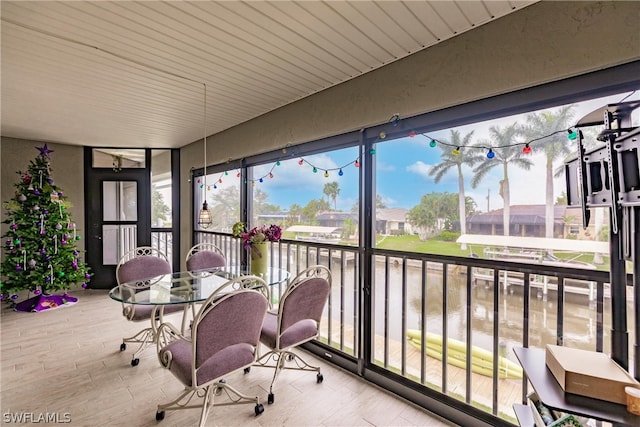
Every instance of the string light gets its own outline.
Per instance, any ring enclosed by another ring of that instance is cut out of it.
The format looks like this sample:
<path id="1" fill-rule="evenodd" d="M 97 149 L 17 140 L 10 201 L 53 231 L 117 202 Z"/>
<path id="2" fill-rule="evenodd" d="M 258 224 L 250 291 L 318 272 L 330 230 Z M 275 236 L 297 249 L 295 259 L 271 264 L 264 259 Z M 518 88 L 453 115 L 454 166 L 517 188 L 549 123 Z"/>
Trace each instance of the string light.
<path id="1" fill-rule="evenodd" d="M 572 140 L 577 138 L 577 133 L 571 129 L 562 129 L 540 137 L 529 140 L 525 142 L 520 142 L 495 146 L 492 147 L 479 145 L 467 145 L 461 146 L 452 144 L 446 141 L 441 140 L 432 137 L 424 133 L 420 134 L 429 140 L 429 147 L 434 148 L 439 144 L 450 147 L 455 147 L 452 151 L 452 155 L 457 156 L 461 153 L 461 148 L 478 149 L 489 150 L 492 155 L 491 159 L 495 157 L 495 153 L 492 149 L 500 149 L 519 146 L 523 146 L 522 151 L 525 154 L 529 154 L 533 152 L 531 144 L 537 141 L 548 138 L 554 135 L 561 133 L 568 132 L 568 137 Z"/>
<path id="2" fill-rule="evenodd" d="M 479 145 L 456 145 L 432 137 L 424 133 L 420 134 L 429 140 L 429 147 L 434 148 L 439 144 L 453 148 L 451 152 L 452 156 L 459 156 L 463 148 L 487 150 L 486 156 L 489 160 L 495 158 L 495 154 L 494 149 L 501 149 L 511 147 L 522 146 L 522 154 L 530 154 L 534 151 L 531 146 L 532 143 L 550 137 L 559 133 L 566 132 L 570 140 L 575 140 L 578 135 L 577 131 L 570 128 L 556 131 L 546 135 L 524 142 L 520 142 L 490 147 Z M 344 176 L 343 169 L 353 164 L 356 169 L 361 165 L 359 159 L 357 159 L 339 167 L 326 169 L 322 168 L 325 178 L 330 178 L 330 171 L 337 171 L 338 176 Z M 261 177 L 249 180 L 244 178 L 244 184 L 250 182 L 253 186 L 256 182 L 263 183 L 265 177 L 274 178 L 273 169 L 281 164 L 281 160 L 277 160 L 266 174 Z M 313 173 L 317 173 L 319 168 L 304 158 L 300 157 L 297 163 L 303 167 L 305 163 L 312 167 Z M 398 126 L 400 119 L 399 114 L 395 114 L 387 121 L 394 126 Z M 368 152 L 372 155 L 376 155 L 375 140 L 373 145 Z M 378 139 L 385 139 L 387 135 L 385 131 L 381 131 L 378 135 Z M 228 171 L 224 171 L 218 179 L 218 183 L 222 183 L 222 176 L 228 175 Z M 412 138 L 418 134 L 412 129 L 407 135 Z M 242 173 L 239 169 L 236 175 L 238 178 L 242 178 Z M 287 153 L 288 143 L 286 147 L 282 149 L 282 153 Z M 199 178 L 197 181 L 202 189 L 203 187 Z M 294 156 L 296 152 L 292 152 L 290 156 Z M 215 184 L 213 189 L 218 189 Z"/>

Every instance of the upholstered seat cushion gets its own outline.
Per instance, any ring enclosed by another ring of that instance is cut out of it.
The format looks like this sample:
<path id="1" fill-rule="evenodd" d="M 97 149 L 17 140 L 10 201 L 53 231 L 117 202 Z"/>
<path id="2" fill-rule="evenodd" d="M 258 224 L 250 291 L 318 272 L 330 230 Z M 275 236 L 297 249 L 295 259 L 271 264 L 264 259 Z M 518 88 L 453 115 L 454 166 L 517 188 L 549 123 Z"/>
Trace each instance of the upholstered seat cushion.
<path id="1" fill-rule="evenodd" d="M 254 349 L 250 344 L 244 343 L 238 343 L 222 349 L 208 359 L 197 369 L 196 377 L 199 385 L 216 379 L 224 375 L 252 364 L 255 360 Z M 163 354 L 168 351 L 171 352 L 172 359 L 169 368 L 172 372 L 181 382 L 187 386 L 191 386 L 191 364 L 193 359 L 191 343 L 181 340 L 176 340 L 165 347 L 159 352 L 162 360 Z"/>
<path id="2" fill-rule="evenodd" d="M 224 256 L 218 253 L 211 251 L 201 251 L 192 255 L 186 262 L 186 266 L 188 271 L 193 271 L 211 268 L 222 267 L 226 265 L 226 260 Z"/>
<path id="3" fill-rule="evenodd" d="M 118 272 L 118 281 L 120 284 L 134 281 L 142 281 L 145 279 L 149 279 L 164 274 L 171 274 L 171 268 L 169 264 L 165 259 L 154 256 L 144 255 L 130 260 L 120 266 Z"/>
<path id="4" fill-rule="evenodd" d="M 261 342 L 270 348 L 279 350 L 287 348 L 306 341 L 316 336 L 318 332 L 316 322 L 310 319 L 304 319 L 295 323 L 284 331 L 280 338 L 279 348 L 276 347 L 277 327 L 277 313 L 272 312 L 268 312 L 264 320 L 260 338 Z"/>
<path id="5" fill-rule="evenodd" d="M 134 305 L 133 308 L 133 315 L 130 319 L 133 321 L 138 321 L 147 320 L 151 318 L 152 313 L 154 306 L 152 305 Z M 165 305 L 163 308 L 163 314 L 165 315 L 182 311 L 184 310 L 184 304 L 172 304 L 170 305 Z"/>

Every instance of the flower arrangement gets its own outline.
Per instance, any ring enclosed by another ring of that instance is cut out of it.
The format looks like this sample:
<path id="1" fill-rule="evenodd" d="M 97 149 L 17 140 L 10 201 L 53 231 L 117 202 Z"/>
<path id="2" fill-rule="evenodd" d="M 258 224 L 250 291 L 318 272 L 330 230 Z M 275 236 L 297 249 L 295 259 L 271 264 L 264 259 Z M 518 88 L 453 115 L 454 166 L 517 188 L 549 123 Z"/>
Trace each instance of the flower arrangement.
<path id="1" fill-rule="evenodd" d="M 281 227 L 273 224 L 268 226 L 266 224 L 259 227 L 254 227 L 247 231 L 246 225 L 241 222 L 236 222 L 232 228 L 232 233 L 234 237 L 241 238 L 244 249 L 251 249 L 252 244 L 270 241 L 275 243 L 281 239 L 282 231 Z"/>

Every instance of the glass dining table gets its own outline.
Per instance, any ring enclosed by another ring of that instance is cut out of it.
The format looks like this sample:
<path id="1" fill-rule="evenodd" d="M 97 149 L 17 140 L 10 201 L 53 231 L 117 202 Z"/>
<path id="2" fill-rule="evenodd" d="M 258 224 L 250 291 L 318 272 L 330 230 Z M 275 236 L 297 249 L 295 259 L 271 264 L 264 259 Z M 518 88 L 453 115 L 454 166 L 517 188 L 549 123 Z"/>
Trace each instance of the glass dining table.
<path id="1" fill-rule="evenodd" d="M 109 298 L 127 304 L 151 305 L 160 307 L 166 305 L 204 302 L 216 289 L 231 279 L 251 274 L 243 266 L 226 266 L 218 268 L 190 271 L 181 271 L 158 276 L 141 281 L 120 284 L 109 291 Z M 290 275 L 288 271 L 280 268 L 274 268 L 268 267 L 265 273 L 260 276 L 270 288 L 287 283 Z"/>
<path id="2" fill-rule="evenodd" d="M 153 307 L 150 318 L 152 334 L 151 340 L 144 346 L 156 343 L 158 335 L 158 328 L 164 321 L 163 315 L 164 307 L 169 305 L 182 304 L 185 308 L 183 314 L 181 330 L 184 335 L 189 307 L 195 316 L 195 308 L 194 304 L 204 302 L 220 287 L 230 280 L 238 277 L 251 275 L 246 267 L 239 266 L 226 266 L 218 268 L 190 271 L 180 271 L 130 283 L 123 283 L 111 289 L 108 294 L 110 298 L 124 304 L 140 305 Z M 281 291 L 280 286 L 286 286 L 290 273 L 285 269 L 268 267 L 265 273 L 259 276 L 269 285 L 272 302 L 276 302 Z M 136 366 L 139 360 L 135 357 L 132 361 L 132 366 Z M 121 351 L 127 347 L 123 344 L 121 347 Z"/>

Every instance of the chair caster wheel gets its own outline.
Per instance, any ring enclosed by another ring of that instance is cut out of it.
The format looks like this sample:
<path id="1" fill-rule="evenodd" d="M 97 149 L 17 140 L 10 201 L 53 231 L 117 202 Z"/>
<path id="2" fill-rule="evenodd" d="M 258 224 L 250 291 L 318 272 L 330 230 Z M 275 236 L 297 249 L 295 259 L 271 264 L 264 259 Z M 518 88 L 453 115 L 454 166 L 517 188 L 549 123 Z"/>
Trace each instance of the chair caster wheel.
<path id="1" fill-rule="evenodd" d="M 274 395 L 273 393 L 269 393 L 267 401 L 268 404 L 273 404 L 274 402 Z"/>
<path id="2" fill-rule="evenodd" d="M 249 373 L 251 368 L 249 367 L 245 368 L 244 369 L 244 373 L 247 374 Z"/>
<path id="3" fill-rule="evenodd" d="M 131 365 L 131 366 L 135 366 L 134 367 L 138 365 L 139 363 L 139 359 L 137 358 L 133 359 L 132 358 Z"/>
<path id="4" fill-rule="evenodd" d="M 318 373 L 317 376 L 317 383 L 322 383 L 324 378 L 323 379 L 323 375 L 320 373 Z"/>
<path id="5" fill-rule="evenodd" d="M 125 345 L 127 344 L 123 343 L 120 346 L 120 351 L 125 351 L 127 346 Z"/>
<path id="6" fill-rule="evenodd" d="M 255 415 L 257 416 L 263 413 L 264 411 L 264 406 L 261 404 L 256 404 L 255 409 Z"/>
<path id="7" fill-rule="evenodd" d="M 160 412 L 156 412 L 156 420 L 158 421 L 162 421 L 164 419 L 165 415 L 165 411 L 158 411 Z"/>

